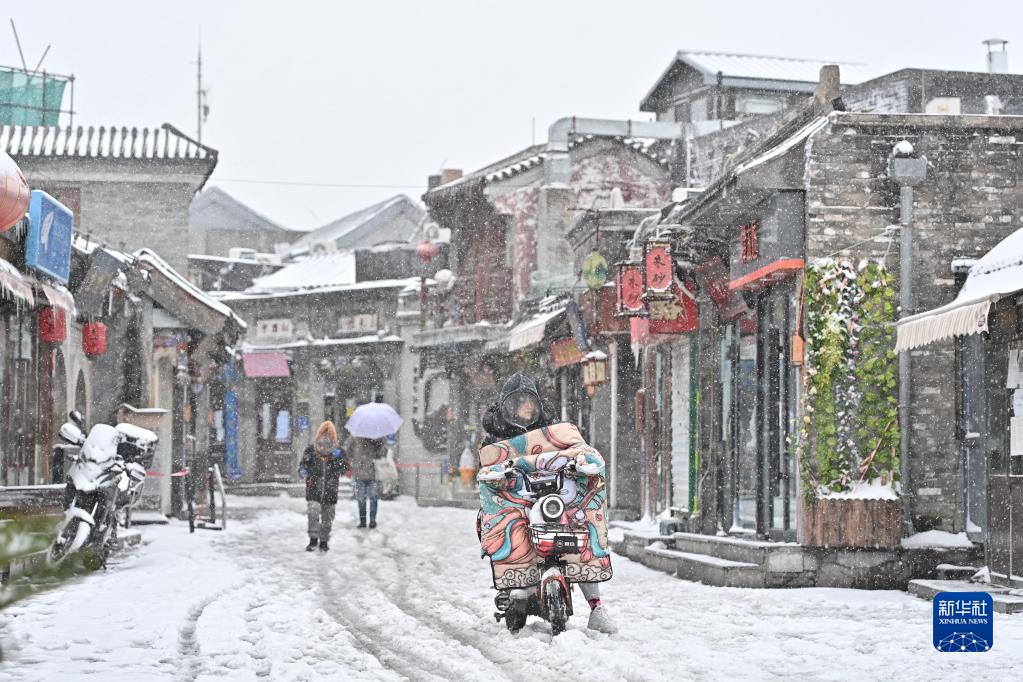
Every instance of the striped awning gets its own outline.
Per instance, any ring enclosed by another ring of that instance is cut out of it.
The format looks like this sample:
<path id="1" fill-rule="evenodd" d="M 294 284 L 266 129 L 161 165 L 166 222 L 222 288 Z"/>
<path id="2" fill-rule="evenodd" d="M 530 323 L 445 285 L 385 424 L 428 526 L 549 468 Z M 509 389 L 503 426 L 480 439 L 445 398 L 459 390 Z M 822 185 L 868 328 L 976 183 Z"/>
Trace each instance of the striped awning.
<path id="1" fill-rule="evenodd" d="M 1023 229 L 1019 229 L 1001 241 L 971 267 L 965 283 L 954 301 L 938 308 L 904 318 L 898 322 L 896 352 L 901 352 L 953 337 L 975 334 L 988 331 L 988 314 L 992 304 L 1002 298 L 1023 291 Z"/>

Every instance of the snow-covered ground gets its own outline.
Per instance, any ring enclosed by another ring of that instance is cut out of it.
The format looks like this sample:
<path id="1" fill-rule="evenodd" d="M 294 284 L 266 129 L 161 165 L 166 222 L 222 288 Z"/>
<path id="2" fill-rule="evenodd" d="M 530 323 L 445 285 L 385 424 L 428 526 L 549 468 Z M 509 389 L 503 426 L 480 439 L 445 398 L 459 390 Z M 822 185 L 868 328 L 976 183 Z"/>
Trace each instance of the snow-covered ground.
<path id="1" fill-rule="evenodd" d="M 304 501 L 285 498 L 230 498 L 229 507 L 236 515 L 224 533 L 198 532 L 190 537 L 184 524 L 144 528 L 145 545 L 122 557 L 109 569 L 19 602 L 0 613 L 0 639 L 7 659 L 0 666 L 0 680 L 317 680 L 684 680 L 691 679 L 964 680 L 1023 679 L 1023 616 L 996 615 L 994 651 L 981 654 L 942 654 L 931 647 L 931 604 L 902 593 L 828 589 L 754 590 L 709 587 L 681 581 L 620 558 L 615 564 L 616 575 L 603 592 L 622 630 L 612 637 L 585 631 L 585 617 L 575 616 L 568 631 L 552 641 L 547 625 L 533 621 L 516 637 L 494 621 L 488 566 L 479 557 L 472 511 L 416 507 L 408 498 L 381 503 L 380 526 L 375 532 L 353 529 L 354 502 L 342 501 L 330 553 L 305 553 Z"/>

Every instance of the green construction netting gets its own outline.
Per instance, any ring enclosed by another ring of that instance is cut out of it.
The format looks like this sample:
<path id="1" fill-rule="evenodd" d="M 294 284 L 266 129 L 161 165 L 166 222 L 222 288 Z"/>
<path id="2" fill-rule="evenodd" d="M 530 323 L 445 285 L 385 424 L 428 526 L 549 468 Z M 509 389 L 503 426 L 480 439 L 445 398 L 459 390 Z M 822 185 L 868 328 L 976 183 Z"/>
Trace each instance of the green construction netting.
<path id="1" fill-rule="evenodd" d="M 42 74 L 30 74 L 23 71 L 0 68 L 0 124 L 27 125 L 58 125 L 60 112 L 65 87 L 68 81 L 66 79 Z"/>

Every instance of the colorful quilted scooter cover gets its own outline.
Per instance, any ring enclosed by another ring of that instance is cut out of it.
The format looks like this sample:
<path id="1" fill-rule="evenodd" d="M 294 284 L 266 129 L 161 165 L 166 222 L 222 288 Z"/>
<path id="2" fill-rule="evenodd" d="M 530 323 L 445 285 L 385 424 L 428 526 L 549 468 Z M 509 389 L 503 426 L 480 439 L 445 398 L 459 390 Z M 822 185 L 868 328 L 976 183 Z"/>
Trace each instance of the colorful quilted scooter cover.
<path id="1" fill-rule="evenodd" d="M 589 532 L 579 554 L 564 554 L 566 578 L 574 582 L 598 582 L 610 580 L 612 572 L 607 536 L 607 516 L 603 458 L 598 451 L 586 444 L 574 424 L 559 423 L 483 447 L 480 451 L 481 472 L 496 465 L 503 467 L 512 466 L 523 474 L 537 470 L 556 470 L 579 455 L 600 466 L 600 475 L 567 475 L 561 497 L 566 505 L 566 521 L 584 526 Z M 480 527 L 483 556 L 490 556 L 495 589 L 523 588 L 538 584 L 540 579 L 539 559 L 530 540 L 528 512 L 534 500 L 520 498 L 522 483 L 521 476 L 480 484 Z"/>

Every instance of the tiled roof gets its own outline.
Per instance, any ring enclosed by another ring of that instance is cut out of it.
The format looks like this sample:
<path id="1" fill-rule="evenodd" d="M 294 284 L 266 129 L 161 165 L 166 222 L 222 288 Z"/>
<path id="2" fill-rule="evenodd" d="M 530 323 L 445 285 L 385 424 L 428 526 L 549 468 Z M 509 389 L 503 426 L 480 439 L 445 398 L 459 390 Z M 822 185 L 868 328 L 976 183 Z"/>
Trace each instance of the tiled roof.
<path id="1" fill-rule="evenodd" d="M 217 159 L 217 151 L 197 142 L 166 122 L 158 128 L 96 127 L 74 127 L 3 125 L 0 129 L 0 148 L 14 157 L 69 157 L 92 158 L 155 159 Z"/>
<path id="2" fill-rule="evenodd" d="M 428 192 L 445 191 L 470 181 L 498 182 L 511 178 L 542 164 L 547 155 L 546 144 L 531 146 L 513 155 L 464 176 L 447 184 L 439 186 Z M 609 138 L 591 135 L 582 135 L 571 138 L 568 148 L 573 149 L 596 139 L 611 139 L 647 156 L 659 164 L 667 167 L 669 160 L 665 152 L 664 141 L 650 138 Z"/>

